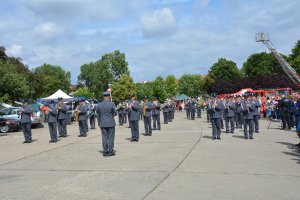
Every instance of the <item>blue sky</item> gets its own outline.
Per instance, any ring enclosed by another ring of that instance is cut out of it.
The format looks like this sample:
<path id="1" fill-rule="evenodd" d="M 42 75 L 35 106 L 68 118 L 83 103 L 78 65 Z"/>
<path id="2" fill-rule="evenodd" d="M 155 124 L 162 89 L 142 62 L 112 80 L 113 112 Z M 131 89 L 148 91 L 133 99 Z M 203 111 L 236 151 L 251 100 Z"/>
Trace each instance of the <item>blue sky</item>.
<path id="1" fill-rule="evenodd" d="M 72 83 L 76 83 L 80 70 L 81 65 L 100 59 L 102 55 L 118 49 L 125 53 L 131 73 L 135 81 L 151 80 L 160 75 L 174 74 L 178 77 L 185 73 L 195 73 L 206 74 L 211 66 L 221 57 L 233 60 L 240 68 L 250 54 L 267 50 L 262 44 L 256 43 L 254 37 L 257 32 L 267 32 L 280 53 L 288 54 L 300 38 L 300 28 L 299 24 L 300 14 L 300 0 L 254 0 L 250 1 L 242 0 L 92 0 L 0 0 L 0 45 L 6 47 L 8 55 L 22 58 L 24 62 L 32 69 L 45 63 L 62 66 L 66 70 L 71 71 Z"/>

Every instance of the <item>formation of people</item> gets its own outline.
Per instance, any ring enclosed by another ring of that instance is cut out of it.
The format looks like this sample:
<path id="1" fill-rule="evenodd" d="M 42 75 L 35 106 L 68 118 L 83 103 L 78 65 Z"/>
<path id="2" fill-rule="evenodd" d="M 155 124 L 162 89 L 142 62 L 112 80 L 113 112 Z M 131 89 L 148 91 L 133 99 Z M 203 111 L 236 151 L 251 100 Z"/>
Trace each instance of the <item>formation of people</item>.
<path id="1" fill-rule="evenodd" d="M 146 96 L 143 101 L 137 101 L 135 94 L 131 95 L 131 99 L 126 101 L 122 101 L 116 106 L 110 99 L 110 92 L 103 92 L 103 101 L 96 105 L 93 100 L 89 104 L 85 104 L 86 100 L 84 99 L 80 99 L 78 105 L 75 110 L 75 121 L 77 121 L 79 129 L 79 133 L 78 137 L 87 137 L 88 131 L 88 121 L 90 121 L 90 128 L 95 130 L 96 120 L 97 121 L 102 133 L 103 156 L 114 156 L 115 154 L 114 148 L 115 128 L 116 124 L 115 120 L 115 116 L 118 115 L 119 120 L 119 125 L 122 126 L 128 123 L 128 126 L 131 130 L 131 142 L 138 142 L 140 137 L 139 125 L 139 121 L 143 121 L 145 130 L 144 135 L 147 136 L 152 136 L 152 131 L 161 130 L 160 116 L 162 111 L 164 118 L 164 124 L 167 124 L 173 120 L 176 107 L 175 102 L 168 98 L 164 103 L 159 102 L 157 98 L 154 98 L 151 102 Z M 67 131 L 67 125 L 66 123 L 68 107 L 63 101 L 63 98 L 58 98 L 58 103 L 56 104 L 52 99 L 49 104 L 45 109 L 45 113 L 47 116 L 47 120 L 50 136 L 50 143 L 54 143 L 58 142 L 58 137 L 64 138 L 68 136 Z M 21 125 L 25 140 L 23 143 L 32 143 L 31 122 L 31 116 L 33 112 L 33 108 L 28 105 L 28 101 L 24 99 L 23 104 L 19 111 L 19 115 L 21 116 Z"/>

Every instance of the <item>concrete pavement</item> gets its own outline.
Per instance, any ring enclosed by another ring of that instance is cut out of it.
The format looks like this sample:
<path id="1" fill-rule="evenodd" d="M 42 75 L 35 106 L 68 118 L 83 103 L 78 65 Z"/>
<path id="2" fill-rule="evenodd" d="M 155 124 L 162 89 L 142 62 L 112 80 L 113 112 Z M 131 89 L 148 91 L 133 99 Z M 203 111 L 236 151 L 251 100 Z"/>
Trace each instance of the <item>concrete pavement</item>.
<path id="1" fill-rule="evenodd" d="M 130 143 L 130 129 L 123 127 L 117 127 L 115 146 L 117 153 L 115 157 L 103 158 L 100 152 L 101 148 L 100 129 L 90 130 L 87 138 L 78 138 L 79 129 L 75 124 L 68 126 L 69 137 L 63 139 L 55 144 L 48 144 L 49 138 L 48 128 L 33 129 L 33 139 L 38 140 L 30 144 L 21 144 L 24 138 L 20 132 L 15 132 L 0 137 L 0 199 L 118 199 L 122 200 L 163 199 L 273 199 L 300 199 L 299 189 L 300 183 L 300 150 L 293 145 L 299 142 L 295 132 L 279 131 L 279 123 L 273 122 L 268 130 L 269 122 L 261 120 L 261 133 L 254 135 L 254 140 L 244 140 L 242 130 L 237 130 L 234 135 L 222 133 L 222 141 L 211 140 L 211 130 L 205 119 L 186 120 L 184 113 L 176 113 L 174 122 L 167 125 L 162 125 L 162 132 L 154 131 L 153 136 L 149 137 L 142 136 L 139 143 Z M 143 123 L 140 122 L 140 132 L 143 133 Z"/>

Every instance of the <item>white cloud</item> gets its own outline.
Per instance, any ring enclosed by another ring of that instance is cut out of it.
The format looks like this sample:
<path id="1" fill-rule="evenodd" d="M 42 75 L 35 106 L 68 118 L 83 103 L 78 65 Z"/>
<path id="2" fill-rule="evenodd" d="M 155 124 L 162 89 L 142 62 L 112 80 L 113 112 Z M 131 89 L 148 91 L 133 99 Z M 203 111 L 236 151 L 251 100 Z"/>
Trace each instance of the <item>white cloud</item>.
<path id="1" fill-rule="evenodd" d="M 175 31 L 176 27 L 176 19 L 171 9 L 167 8 L 162 8 L 164 9 L 154 11 L 154 12 L 142 15 L 140 21 L 142 29 L 143 32 L 146 37 L 153 37 L 169 35 Z"/>
<path id="2" fill-rule="evenodd" d="M 19 56 L 21 55 L 23 47 L 22 45 L 13 44 L 12 46 L 11 44 L 11 46 L 7 48 L 7 53 L 12 55 Z"/>

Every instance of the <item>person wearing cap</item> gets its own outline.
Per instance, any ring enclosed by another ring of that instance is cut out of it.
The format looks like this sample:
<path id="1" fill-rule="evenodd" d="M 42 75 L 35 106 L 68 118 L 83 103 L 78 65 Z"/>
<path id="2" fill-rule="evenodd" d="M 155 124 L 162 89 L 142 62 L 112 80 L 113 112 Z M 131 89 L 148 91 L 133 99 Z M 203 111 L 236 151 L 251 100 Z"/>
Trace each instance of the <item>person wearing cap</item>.
<path id="1" fill-rule="evenodd" d="M 153 106 L 151 102 L 148 101 L 148 97 L 145 97 L 143 107 L 144 123 L 145 132 L 145 136 L 151 136 L 152 134 L 151 120 L 152 110 Z"/>
<path id="2" fill-rule="evenodd" d="M 190 107 L 191 102 L 189 98 L 188 98 L 186 102 L 185 103 L 185 107 L 187 119 L 190 119 L 191 118 Z"/>
<path id="3" fill-rule="evenodd" d="M 51 99 L 49 107 L 47 108 L 46 112 L 48 116 L 48 124 L 50 136 L 50 143 L 56 143 L 57 141 L 57 117 L 58 111 L 56 107 L 55 105 L 54 107 L 54 101 L 52 100 Z"/>
<path id="4" fill-rule="evenodd" d="M 88 131 L 87 124 L 87 114 L 88 108 L 84 105 L 85 101 L 86 100 L 82 99 L 79 102 L 79 107 L 77 111 L 78 113 L 78 122 L 80 134 L 79 133 L 78 137 L 86 137 L 87 135 L 87 129 Z"/>
<path id="5" fill-rule="evenodd" d="M 23 106 L 19 109 L 18 113 L 21 118 L 21 127 L 24 135 L 24 139 L 25 139 L 23 143 L 31 143 L 32 141 L 31 123 L 31 116 L 33 112 L 33 108 L 32 107 L 28 105 L 28 100 L 23 100 Z"/>
<path id="6" fill-rule="evenodd" d="M 67 135 L 67 130 L 66 121 L 67 117 L 66 112 L 68 111 L 67 106 L 63 103 L 63 99 L 64 98 L 60 97 L 58 99 L 57 110 L 58 108 L 58 117 L 57 115 L 58 121 L 58 127 L 59 137 L 66 137 Z"/>
<path id="7" fill-rule="evenodd" d="M 225 115 L 225 121 L 226 133 L 230 133 L 228 132 L 234 133 L 235 127 L 234 121 L 235 111 L 236 109 L 235 104 L 231 96 L 230 96 L 228 100 L 225 101 L 225 107 L 224 111 Z M 230 131 L 229 128 L 229 122 L 230 124 Z"/>
<path id="8" fill-rule="evenodd" d="M 235 108 L 236 106 L 235 113 L 236 126 L 237 130 L 239 127 L 240 129 L 242 128 L 243 120 L 241 105 L 242 101 L 240 96 L 238 96 L 235 102 Z"/>
<path id="9" fill-rule="evenodd" d="M 105 157 L 110 156 L 114 156 L 115 154 L 114 147 L 115 133 L 115 129 L 116 123 L 114 118 L 117 114 L 116 107 L 114 103 L 110 100 L 110 93 L 108 92 L 104 92 L 103 95 L 103 101 L 97 105 L 96 110 L 96 111 L 98 115 L 98 126 L 100 127 L 102 136 L 103 156 Z"/>
<path id="10" fill-rule="evenodd" d="M 154 97 L 154 101 L 152 102 L 153 108 L 152 114 L 153 122 L 153 130 L 161 130 L 160 115 L 160 109 L 161 105 L 159 101 L 158 101 L 156 97 Z"/>
<path id="11" fill-rule="evenodd" d="M 167 101 L 168 100 L 166 100 L 163 105 L 163 110 L 164 124 L 168 124 L 169 120 L 169 109 L 170 109 L 168 104 Z"/>
<path id="12" fill-rule="evenodd" d="M 131 142 L 138 142 L 139 140 L 139 114 L 140 116 L 139 109 L 139 102 L 134 99 L 136 98 L 135 94 L 132 94 L 131 97 L 131 99 L 129 103 L 129 123 L 131 130 Z"/>
<path id="13" fill-rule="evenodd" d="M 280 110 L 280 114 L 282 122 L 282 126 L 283 124 L 282 130 L 286 130 L 287 127 L 289 131 L 291 128 L 291 124 L 290 117 L 291 113 L 290 106 L 291 108 L 291 103 L 290 99 L 287 98 L 285 94 L 282 94 L 281 99 L 278 103 L 278 106 Z"/>
<path id="14" fill-rule="evenodd" d="M 89 118 L 91 129 L 95 129 L 95 118 L 96 120 L 95 113 L 96 107 L 94 103 L 94 100 L 92 100 L 91 99 L 90 104 L 88 108 L 90 112 L 89 117 Z"/>
<path id="15" fill-rule="evenodd" d="M 259 133 L 259 121 L 260 115 L 259 117 L 260 111 L 261 106 L 262 106 L 260 101 L 258 100 L 256 95 L 254 94 L 252 94 L 252 99 L 251 103 L 254 105 L 255 109 L 253 112 L 253 120 L 255 133 Z"/>
<path id="16" fill-rule="evenodd" d="M 250 98 L 249 99 L 248 95 L 244 95 L 244 100 L 241 105 L 241 107 L 243 115 L 244 127 L 244 138 L 247 139 L 253 139 L 253 131 L 254 133 L 253 124 L 253 113 L 255 109 L 255 107 L 253 103 L 252 105 Z"/>
<path id="17" fill-rule="evenodd" d="M 209 107 L 209 111 L 211 114 L 212 132 L 212 139 L 214 140 L 216 139 L 221 140 L 221 120 L 222 116 L 223 106 L 222 102 L 216 97 L 215 99 L 211 101 Z"/>

